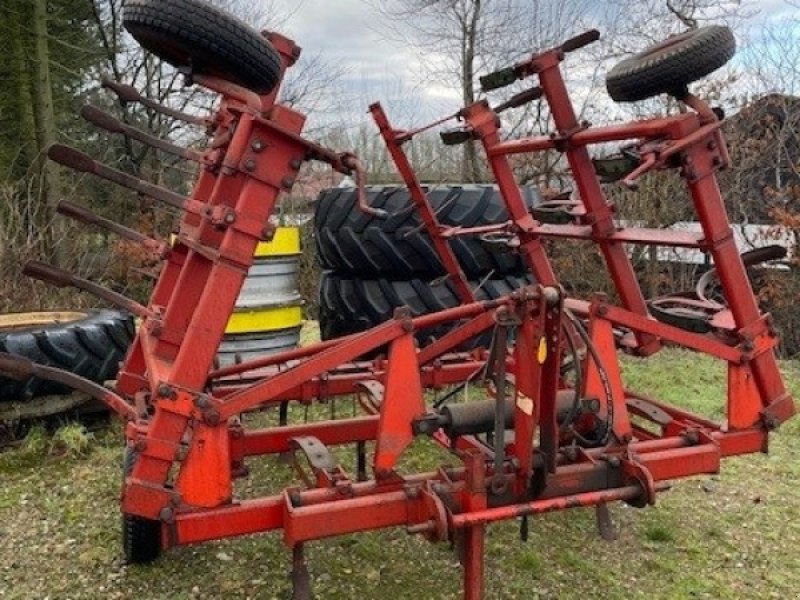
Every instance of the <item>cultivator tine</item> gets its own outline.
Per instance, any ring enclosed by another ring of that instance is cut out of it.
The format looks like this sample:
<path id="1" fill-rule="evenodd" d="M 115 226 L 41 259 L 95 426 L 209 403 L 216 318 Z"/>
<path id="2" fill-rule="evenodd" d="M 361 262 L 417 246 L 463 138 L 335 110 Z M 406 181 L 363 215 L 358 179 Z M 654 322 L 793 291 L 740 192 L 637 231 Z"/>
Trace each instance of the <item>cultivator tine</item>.
<path id="1" fill-rule="evenodd" d="M 493 108 L 494 112 L 499 114 L 506 110 L 519 107 L 530 102 L 540 99 L 543 95 L 543 90 L 538 85 L 518 93 L 502 103 Z"/>
<path id="2" fill-rule="evenodd" d="M 112 115 L 92 105 L 87 104 L 83 106 L 80 112 L 81 116 L 87 121 L 111 133 L 117 133 L 161 151 L 191 161 L 202 162 L 202 154 L 193 150 L 176 145 L 131 126 L 121 121 Z"/>
<path id="3" fill-rule="evenodd" d="M 29 261 L 22 270 L 24 275 L 61 287 L 71 286 L 92 294 L 142 318 L 153 317 L 154 313 L 142 305 L 127 297 L 88 280 L 74 275 L 66 271 L 39 261 Z"/>
<path id="4" fill-rule="evenodd" d="M 304 557 L 304 543 L 298 543 L 293 546 L 292 551 L 292 569 L 291 576 L 293 587 L 292 600 L 311 600 L 312 596 L 309 572 Z"/>
<path id="5" fill-rule="evenodd" d="M 180 209 L 185 209 L 189 199 L 182 195 L 107 166 L 93 159 L 81 151 L 62 144 L 53 144 L 48 151 L 48 157 L 55 162 L 77 171 L 89 173 L 145 195 L 149 197 Z"/>
<path id="6" fill-rule="evenodd" d="M 96 383 L 65 370 L 36 363 L 24 357 L 0 352 L 0 372 L 13 379 L 21 380 L 30 377 L 37 377 L 61 383 L 81 392 L 85 393 L 95 399 L 104 403 L 112 410 L 127 420 L 136 420 L 138 416 L 134 408 L 121 397 L 104 387 Z"/>
<path id="7" fill-rule="evenodd" d="M 133 242 L 138 243 L 157 254 L 161 255 L 167 250 L 167 245 L 161 241 L 147 236 L 133 229 L 129 228 L 109 219 L 102 217 L 83 207 L 66 201 L 61 201 L 57 207 L 57 212 L 63 215 L 85 224 L 98 226 L 116 234 L 123 238 Z"/>
<path id="8" fill-rule="evenodd" d="M 598 531 L 602 539 L 608 541 L 615 541 L 618 537 L 618 531 L 612 520 L 607 503 L 600 503 L 595 506 L 595 512 Z"/>
<path id="9" fill-rule="evenodd" d="M 208 126 L 208 119 L 183 112 L 163 105 L 151 99 L 144 97 L 132 86 L 113 81 L 105 77 L 101 82 L 102 87 L 111 90 L 119 99 L 121 103 L 125 104 L 131 102 L 141 104 L 161 114 L 195 125 L 204 126 Z"/>

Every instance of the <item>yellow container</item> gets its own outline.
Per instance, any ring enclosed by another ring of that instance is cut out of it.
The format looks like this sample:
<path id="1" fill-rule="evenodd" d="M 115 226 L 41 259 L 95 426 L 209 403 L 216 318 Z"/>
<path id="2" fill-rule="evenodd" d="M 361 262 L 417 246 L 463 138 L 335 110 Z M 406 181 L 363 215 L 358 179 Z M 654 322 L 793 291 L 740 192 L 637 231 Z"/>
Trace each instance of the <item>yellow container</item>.
<path id="1" fill-rule="evenodd" d="M 268 242 L 259 242 L 253 256 L 260 258 L 271 256 L 284 256 L 300 254 L 300 232 L 298 227 L 278 227 L 272 240 Z"/>
<path id="2" fill-rule="evenodd" d="M 236 311 L 232 314 L 225 331 L 225 335 L 275 331 L 300 326 L 302 322 L 302 310 L 300 306 L 287 306 L 289 307 L 267 308 L 259 310 Z"/>

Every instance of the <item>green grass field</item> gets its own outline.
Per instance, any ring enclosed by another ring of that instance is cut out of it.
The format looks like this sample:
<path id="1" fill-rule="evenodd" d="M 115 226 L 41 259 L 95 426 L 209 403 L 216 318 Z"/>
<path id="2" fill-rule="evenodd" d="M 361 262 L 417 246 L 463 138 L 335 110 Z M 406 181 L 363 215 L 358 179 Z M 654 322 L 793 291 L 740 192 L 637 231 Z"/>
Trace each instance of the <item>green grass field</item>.
<path id="1" fill-rule="evenodd" d="M 727 460 L 720 475 L 679 481 L 651 508 L 639 510 L 616 504 L 611 511 L 621 529 L 620 540 L 606 543 L 595 534 L 593 511 L 582 509 L 549 514 L 531 521 L 530 540 L 521 543 L 516 522 L 490 526 L 487 544 L 487 598 L 800 598 L 800 418 L 783 426 L 774 436 L 770 454 Z M 121 430 L 117 425 L 94 434 L 92 440 L 73 425 L 50 437 L 35 429 L 21 447 L 0 455 L 0 599 L 59 598 L 289 598 L 290 556 L 276 533 L 169 550 L 152 566 L 125 567 L 120 557 L 119 499 Z M 344 537 L 308 544 L 307 553 L 316 598 L 388 598 L 395 599 L 460 598 L 461 571 L 455 555 L 446 544 L 432 545 L 399 529 Z M 724 392 L 724 373 L 711 361 L 686 352 L 667 350 L 647 363 L 626 358 L 625 377 L 639 390 L 718 417 Z M 277 489 L 289 479 L 288 468 L 272 458 L 256 462 L 242 492 Z M 406 470 L 428 467 L 447 459 L 438 449 L 421 440 L 403 462 Z M 800 364 L 786 363 L 784 371 L 796 397 L 800 391 Z M 345 412 L 351 406 L 345 401 L 338 409 Z"/>

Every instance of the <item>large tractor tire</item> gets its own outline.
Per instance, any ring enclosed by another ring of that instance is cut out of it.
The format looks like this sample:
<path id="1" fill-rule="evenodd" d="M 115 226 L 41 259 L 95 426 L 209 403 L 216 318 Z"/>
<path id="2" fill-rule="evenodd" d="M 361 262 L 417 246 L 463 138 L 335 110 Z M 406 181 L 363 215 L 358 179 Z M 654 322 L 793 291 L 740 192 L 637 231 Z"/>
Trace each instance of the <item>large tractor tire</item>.
<path id="1" fill-rule="evenodd" d="M 88 313 L 72 312 L 50 313 L 27 313 L 0 315 L 0 351 L 26 358 L 38 363 L 67 370 L 100 384 L 116 377 L 120 361 L 124 358 L 135 332 L 132 317 L 128 314 L 110 310 L 101 310 Z M 38 396 L 70 394 L 72 389 L 56 382 L 35 377 L 19 380 L 0 377 L 0 401 L 25 400 Z"/>
<path id="2" fill-rule="evenodd" d="M 367 279 L 353 278 L 326 271 L 322 277 L 320 291 L 320 327 L 322 340 L 326 340 L 364 331 L 381 323 L 392 317 L 396 308 L 408 306 L 414 317 L 462 305 L 451 283 L 446 280 L 431 281 L 419 279 L 396 281 L 385 279 Z M 501 278 L 471 282 L 478 300 L 493 299 L 506 295 L 518 288 L 531 283 L 531 276 L 512 275 Z M 426 345 L 431 339 L 440 337 L 450 330 L 451 326 L 442 326 L 419 331 L 416 336 L 420 346 Z M 467 344 L 468 348 L 487 345 L 491 334 L 484 334 Z"/>
<path id="3" fill-rule="evenodd" d="M 214 76 L 244 86 L 259 94 L 267 94 L 274 88 L 280 78 L 281 64 L 280 57 L 271 44 L 260 32 L 224 11 L 203 0 L 126 0 L 123 15 L 123 24 L 142 47 L 176 67 L 189 67 L 193 73 Z"/>
<path id="4" fill-rule="evenodd" d="M 352 188 L 336 188 L 323 191 L 317 199 L 315 211 L 315 236 L 320 264 L 325 269 L 366 278 L 384 277 L 398 279 L 433 278 L 447 273 L 430 238 L 422 225 L 406 187 L 392 186 L 369 186 L 367 190 L 369 205 L 390 213 L 388 218 L 378 218 L 359 210 L 356 190 Z M 471 227 L 502 223 L 510 219 L 496 186 L 470 184 L 459 186 L 435 186 L 427 190 L 429 200 L 441 225 Z M 493 277 L 524 272 L 523 266 L 519 256 L 502 246 L 484 243 L 478 235 L 451 237 L 450 244 L 467 278 L 480 278 L 491 273 Z M 523 187 L 522 191 L 529 209 L 539 202 L 539 195 L 533 187 Z"/>
<path id="5" fill-rule="evenodd" d="M 680 97 L 685 93 L 687 85 L 709 74 L 722 66 L 732 58 L 736 49 L 736 43 L 732 32 L 727 26 L 707 26 L 670 37 L 665 41 L 622 61 L 612 68 L 606 79 L 607 90 L 612 99 L 619 102 L 633 102 L 666 93 Z"/>

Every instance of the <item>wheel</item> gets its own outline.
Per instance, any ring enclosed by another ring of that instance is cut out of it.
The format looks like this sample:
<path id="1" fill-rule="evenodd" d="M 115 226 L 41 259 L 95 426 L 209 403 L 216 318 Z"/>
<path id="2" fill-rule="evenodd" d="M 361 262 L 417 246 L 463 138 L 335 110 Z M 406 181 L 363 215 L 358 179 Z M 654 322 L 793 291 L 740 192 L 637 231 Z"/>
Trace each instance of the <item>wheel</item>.
<path id="1" fill-rule="evenodd" d="M 269 93 L 278 82 L 281 69 L 280 57 L 270 43 L 255 29 L 229 14 L 203 0 L 126 0 L 122 23 L 142 47 L 177 67 L 191 67 L 193 72 L 222 78 L 251 89 L 259 94 Z"/>
<path id="2" fill-rule="evenodd" d="M 417 279 L 394 281 L 387 279 L 358 279 L 326 271 L 322 276 L 320 292 L 320 328 L 322 340 L 326 340 L 360 332 L 375 326 L 391 318 L 398 307 L 408 306 L 414 317 L 461 305 L 460 301 L 451 283 L 445 280 L 432 281 Z M 502 278 L 471 282 L 473 289 L 478 289 L 476 296 L 478 300 L 493 299 L 506 295 L 515 289 L 530 284 L 533 279 L 529 276 L 509 276 Z M 439 338 L 450 330 L 448 325 L 417 331 L 416 336 L 420 346 L 424 346 L 433 338 Z M 464 349 L 487 345 L 490 338 L 490 333 L 478 337 L 466 345 Z"/>
<path id="3" fill-rule="evenodd" d="M 323 268 L 361 277 L 431 278 L 446 274 L 432 241 L 425 230 L 406 188 L 391 186 L 370 186 L 367 191 L 369 204 L 387 211 L 391 216 L 385 219 L 376 218 L 361 211 L 358 206 L 356 189 L 338 188 L 323 191 L 317 199 L 315 211 L 315 236 L 319 260 Z M 426 192 L 440 223 L 445 226 L 472 227 L 506 222 L 509 218 L 502 199 L 496 187 L 486 185 L 432 186 Z M 468 278 L 478 278 L 493 272 L 498 275 L 524 272 L 520 257 L 505 248 L 483 243 L 477 235 L 452 237 L 449 243 Z M 540 201 L 534 187 L 524 187 L 523 194 L 530 209 Z"/>
<path id="4" fill-rule="evenodd" d="M 665 41 L 622 61 L 612 68 L 606 78 L 607 91 L 613 100 L 620 102 L 631 102 L 645 99 L 664 93 L 681 96 L 685 93 L 686 86 L 719 68 L 729 61 L 735 53 L 736 43 L 732 32 L 727 26 L 707 26 L 670 37 Z"/>
<path id="5" fill-rule="evenodd" d="M 115 378 L 118 370 L 119 363 L 124 357 L 135 333 L 133 319 L 129 314 L 110 310 L 101 310 L 88 313 L 75 312 L 27 313 L 0 315 L 0 351 L 24 357 L 38 363 L 67 370 L 98 383 Z M 23 380 L 16 380 L 0 377 L 0 400 L 26 400 L 37 396 L 70 394 L 73 389 L 52 381 L 33 377 Z"/>
<path id="6" fill-rule="evenodd" d="M 127 514 L 122 514 L 122 542 L 125 561 L 129 564 L 141 564 L 151 562 L 158 558 L 161 551 L 161 522 Z M 125 478 L 131 473 L 137 459 L 138 454 L 130 448 L 126 446 L 123 459 L 123 474 Z"/>

